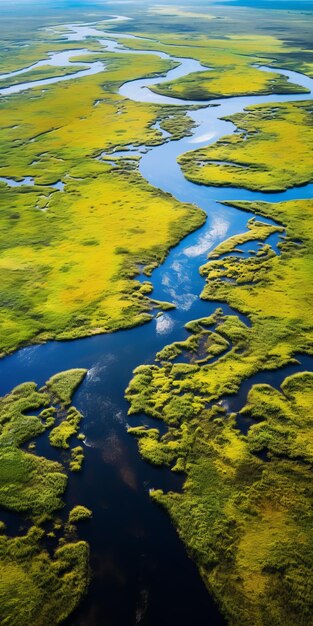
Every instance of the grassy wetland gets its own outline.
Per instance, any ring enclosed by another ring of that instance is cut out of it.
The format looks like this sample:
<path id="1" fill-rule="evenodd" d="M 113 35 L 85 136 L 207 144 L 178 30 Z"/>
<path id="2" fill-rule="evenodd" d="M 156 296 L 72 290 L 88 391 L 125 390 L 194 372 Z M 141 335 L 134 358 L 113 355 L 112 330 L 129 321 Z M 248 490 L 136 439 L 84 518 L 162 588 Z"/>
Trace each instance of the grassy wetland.
<path id="1" fill-rule="evenodd" d="M 313 135 L 311 102 L 263 104 L 247 108 L 244 112 L 228 118 L 238 127 L 238 133 L 223 137 L 212 146 L 182 155 L 180 161 L 184 174 L 188 179 L 201 184 L 244 187 L 252 190 L 273 191 L 281 191 L 291 187 L 303 185 L 311 181 L 313 176 L 312 160 L 312 141 Z M 292 144 L 292 151 L 288 148 Z"/>
<path id="2" fill-rule="evenodd" d="M 161 437 L 158 429 L 130 428 L 130 433 L 138 437 L 140 452 L 146 460 L 157 465 L 167 465 L 175 472 L 182 472 L 186 477 L 182 493 L 154 491 L 151 497 L 167 509 L 190 553 L 196 561 L 207 586 L 216 596 L 231 624 L 294 624 L 296 619 L 302 624 L 311 623 L 311 591 L 312 515 L 310 509 L 311 490 L 312 436 L 311 410 L 313 379 L 311 372 L 304 372 L 285 378 L 279 389 L 267 384 L 253 385 L 244 404 L 237 415 L 228 408 L 229 398 L 236 394 L 245 380 L 263 371 L 276 370 L 296 361 L 298 352 L 312 354 L 312 328 L 308 303 L 312 301 L 309 276 L 312 254 L 312 201 L 298 201 L 275 205 L 260 203 L 248 208 L 262 216 L 270 216 L 287 228 L 278 256 L 265 242 L 257 254 L 241 259 L 240 254 L 214 259 L 227 251 L 224 244 L 201 270 L 207 282 L 202 295 L 203 299 L 225 301 L 249 318 L 251 327 L 235 316 L 225 316 L 218 308 L 214 316 L 189 323 L 190 339 L 167 347 L 158 356 L 159 364 L 138 367 L 126 393 L 131 405 L 130 414 L 142 412 L 165 421 L 169 430 Z M 174 360 L 182 353 L 186 358 L 185 364 Z M 230 240 L 228 250 L 233 250 L 234 242 Z"/>
<path id="3" fill-rule="evenodd" d="M 218 307 L 214 315 L 188 323 L 186 327 L 190 334 L 186 340 L 167 345 L 158 355 L 155 364 L 137 367 L 127 391 L 131 415 L 143 413 L 165 422 L 168 430 L 162 435 L 157 427 L 130 427 L 129 432 L 137 438 L 140 452 L 144 459 L 157 466 L 166 466 L 186 477 L 182 493 L 154 489 L 151 498 L 168 511 L 210 591 L 214 593 L 230 624 L 311 624 L 312 596 L 311 556 L 313 544 L 310 482 L 312 457 L 312 433 L 311 406 L 313 394 L 313 373 L 305 371 L 283 378 L 284 367 L 312 353 L 313 333 L 311 315 L 313 296 L 309 275 L 312 262 L 312 199 L 278 202 L 231 203 L 239 208 L 256 214 L 258 218 L 247 223 L 247 231 L 222 242 L 209 255 L 209 261 L 199 269 L 206 282 L 201 296 L 203 300 L 225 302 L 240 313 L 241 317 L 226 315 Z M 253 106 L 229 118 L 238 128 L 236 133 L 223 137 L 211 146 L 182 155 L 179 161 L 185 176 L 193 182 L 209 185 L 240 187 L 259 191 L 280 191 L 312 181 L 311 127 L 311 102 L 286 103 Z M 188 80 L 156 88 L 158 92 L 189 98 Z M 244 382 L 273 370 L 273 384 L 251 384 L 247 398 L 240 394 Z M 281 233 L 276 252 L 266 240 L 275 229 Z M 259 247 L 244 254 L 240 247 L 259 240 Z M 239 409 L 232 411 L 232 400 L 239 393 Z M 262 217 L 274 219 L 276 227 L 262 222 Z M 281 372 L 282 383 L 276 384 L 275 372 Z"/>
<path id="4" fill-rule="evenodd" d="M 184 55 L 188 51 L 202 63 L 209 66 L 210 70 L 199 75 L 192 74 L 182 79 L 158 85 L 152 89 L 157 93 L 178 98 L 190 100 L 205 100 L 223 97 L 277 93 L 300 93 L 306 90 L 287 81 L 285 77 L 276 73 L 274 69 L 272 73 L 264 73 L 256 66 L 262 62 L 262 52 L 265 50 L 274 54 L 278 51 L 284 50 L 283 45 L 273 37 L 260 36 L 256 39 L 248 37 L 238 38 L 234 36 L 225 41 L 217 39 L 209 41 L 199 38 L 192 47 L 183 37 L 177 40 L 176 53 Z"/>
<path id="5" fill-rule="evenodd" d="M 20 624 L 33 623 L 39 626 L 44 624 L 61 622 L 72 612 L 86 592 L 89 578 L 89 548 L 87 543 L 76 538 L 76 523 L 91 516 L 91 511 L 78 504 L 69 514 L 68 520 L 60 517 L 64 503 L 63 497 L 67 486 L 71 463 L 70 458 L 60 461 L 52 461 L 36 453 L 36 442 L 48 432 L 51 444 L 56 446 L 55 435 L 57 429 L 62 429 L 76 409 L 70 406 L 73 393 L 86 374 L 86 370 L 73 370 L 60 373 L 49 380 L 40 390 L 34 382 L 21 384 L 0 400 L 0 444 L 1 452 L 0 475 L 0 506 L 20 518 L 21 528 L 18 536 L 12 536 L 9 527 L 2 523 L 0 540 L 1 570 L 1 619 L 4 624 Z M 73 436 L 77 433 L 78 428 L 67 435 L 73 446 Z M 49 539 L 49 551 L 44 545 Z"/>
<path id="6" fill-rule="evenodd" d="M 169 249 L 185 235 L 203 223 L 204 215 L 194 207 L 185 205 L 149 186 L 136 169 L 134 161 L 121 161 L 117 167 L 101 155 L 133 145 L 154 145 L 164 140 L 154 125 L 160 118 L 176 139 L 188 129 L 188 118 L 181 111 L 123 99 L 117 95 L 118 88 L 126 80 L 161 74 L 172 66 L 170 62 L 151 55 L 140 56 L 106 52 L 95 38 L 83 42 L 90 54 L 79 54 L 79 41 L 60 42 L 64 29 L 38 30 L 34 43 L 22 53 L 18 51 L 7 67 L 16 71 L 38 59 L 48 59 L 51 53 L 72 50 L 76 71 L 83 63 L 102 62 L 106 70 L 96 75 L 7 96 L 1 97 L 1 177 L 21 181 L 25 176 L 34 179 L 31 186 L 11 187 L 1 181 L 1 229 L 2 235 L 0 269 L 2 292 L 0 353 L 4 355 L 23 345 L 55 338 L 67 339 L 125 328 L 151 320 L 151 302 L 141 285 L 135 280 L 138 266 L 147 266 L 148 271 L 163 261 Z M 203 97 L 257 93 L 304 91 L 281 76 L 263 72 L 254 67 L 254 63 L 279 52 L 292 54 L 293 49 L 276 37 L 263 33 L 256 39 L 249 35 L 240 38 L 231 32 L 228 38 L 204 38 L 200 33 L 189 38 L 172 32 L 170 45 L 165 34 L 158 36 L 157 49 L 183 58 L 191 56 L 210 68 L 210 89 Z M 214 161 L 232 159 L 232 148 L 238 149 L 239 136 L 231 137 L 228 143 L 195 153 L 200 162 L 186 154 L 180 160 L 187 178 L 204 183 L 210 178 L 210 184 L 227 184 L 227 171 L 233 183 L 244 185 L 245 178 L 253 178 L 252 188 L 273 188 L 267 180 L 272 178 L 271 163 L 255 162 L 259 155 L 271 158 L 266 149 L 266 141 L 255 150 L 258 133 L 271 111 L 259 111 L 243 121 L 252 140 L 243 144 L 244 162 L 249 162 L 249 169 L 237 169 L 233 177 L 233 165 L 214 165 Z M 305 146 L 309 156 L 311 142 L 308 134 L 301 143 L 301 127 L 310 112 L 310 105 L 283 105 L 279 122 L 276 114 L 272 124 L 277 134 L 277 152 L 285 148 L 292 130 L 295 148 L 299 151 Z M 21 80 L 33 80 L 47 71 L 46 77 L 71 73 L 74 67 L 55 68 L 44 65 L 24 73 Z M 308 159 L 302 160 L 304 171 L 295 175 L 290 151 L 289 184 L 306 182 L 310 175 Z M 141 52 L 152 47 L 151 39 L 140 38 L 126 41 L 130 48 Z M 199 88 L 207 73 L 189 75 L 188 79 Z M 257 177 L 262 166 L 269 171 L 262 186 Z M 15 84 L 20 76 L 4 78 L 2 87 Z M 64 186 L 62 192 L 52 186 L 59 180 Z M 190 98 L 184 89 L 180 97 Z M 201 101 L 201 94 L 190 96 Z M 127 244 L 119 245 L 122 238 Z M 71 106 L 66 106 L 70 96 Z"/>
<path id="7" fill-rule="evenodd" d="M 114 93 L 125 78 L 135 78 L 169 68 L 168 64 L 153 57 L 135 58 L 104 56 L 108 66 L 104 81 L 102 74 L 73 82 L 55 85 L 45 92 L 33 90 L 22 95 L 13 95 L 1 100 L 2 117 L 1 142 L 2 159 L 1 176 L 19 180 L 26 176 L 33 176 L 34 186 L 12 187 L 1 181 L 2 255 L 0 265 L 2 283 L 1 332 L 2 340 L 0 350 L 4 354 L 26 343 L 42 341 L 55 337 L 65 339 L 124 328 L 149 320 L 151 305 L 142 285 L 134 280 L 138 265 L 156 266 L 163 260 L 167 252 L 182 236 L 203 223 L 205 217 L 194 207 L 180 204 L 170 197 L 150 187 L 132 166 L 123 163 L 115 168 L 108 161 L 95 158 L 104 150 L 108 151 L 132 144 L 161 142 L 161 133 L 151 128 L 159 116 L 156 106 L 137 104 L 122 100 Z M 62 192 L 50 187 L 60 179 L 65 186 Z M 73 106 L 64 106 L 70 90 Z"/>
<path id="8" fill-rule="evenodd" d="M 279 67 L 313 76 L 309 14 L 305 11 L 264 10 L 228 4 L 181 6 L 131 4 L 124 7 L 129 19 L 114 18 L 98 4 L 50 9 L 45 3 L 29 20 L 28 8 L 10 9 L 2 18 L 3 43 L 0 49 L 0 252 L 0 362 L 14 382 L 27 369 L 45 383 L 15 382 L 0 400 L 0 622 L 8 626 L 58 624 L 124 626 L 129 623 L 171 626 L 175 619 L 185 626 L 193 619 L 199 624 L 242 626 L 310 626 L 312 622 L 312 421 L 313 375 L 308 364 L 313 355 L 312 300 L 312 199 L 305 198 L 306 185 L 312 182 L 312 105 L 308 89 L 280 73 Z M 165 572 L 168 566 L 152 550 L 147 537 L 169 550 L 166 533 L 159 510 L 167 513 L 218 608 L 197 615 L 195 586 L 203 584 L 173 559 L 179 594 Z M 195 200 L 182 201 L 183 192 L 147 181 L 141 165 L 147 153 L 168 146 L 164 177 L 176 177 L 171 146 L 189 137 L 177 161 L 186 181 L 194 185 Z M 222 119 L 235 125 L 234 131 L 213 141 L 208 133 L 201 135 L 189 114 L 212 101 L 205 114 L 209 117 L 219 100 L 251 95 L 251 105 Z M 183 257 L 186 285 L 195 265 L 202 278 L 202 293 L 195 294 L 193 309 L 203 316 L 195 319 L 166 286 L 170 270 L 173 277 Z M 164 81 L 168 72 L 191 59 L 202 64 L 202 70 Z M 153 590 L 162 577 L 171 590 L 172 611 Z M 212 189 L 232 187 L 236 198 L 217 204 Z M 213 212 L 217 219 L 232 215 L 233 223 L 214 236 Z M 239 200 L 239 189 L 268 193 L 254 200 Z M 154 78 L 146 103 L 140 95 L 142 79 Z M 283 201 L 272 195 L 299 187 L 299 195 Z M 185 608 L 181 584 L 186 577 L 192 618 Z M 134 99 L 121 96 L 120 87 L 134 81 Z M 210 188 L 206 203 L 197 205 L 197 189 Z M 203 254 L 192 256 L 203 243 L 203 231 L 212 237 Z M 270 96 L 270 102 L 253 105 L 254 96 Z M 92 34 L 83 38 L 79 25 L 91 25 Z M 247 212 L 246 227 L 240 229 L 235 220 Z M 165 263 L 163 277 L 155 279 L 154 269 Z M 79 605 L 92 585 L 90 604 Z M 41 366 L 35 365 L 39 349 L 45 349 Z M 131 606 L 126 616 L 118 610 L 128 602 Z M 13 92 L 22 83 L 35 83 L 19 92 Z M 107 344 L 98 341 L 118 330 Z M 95 493 L 95 512 L 88 496 Z M 52 63 L 59 53 L 64 61 Z M 185 249 L 180 242 L 189 235 Z"/>

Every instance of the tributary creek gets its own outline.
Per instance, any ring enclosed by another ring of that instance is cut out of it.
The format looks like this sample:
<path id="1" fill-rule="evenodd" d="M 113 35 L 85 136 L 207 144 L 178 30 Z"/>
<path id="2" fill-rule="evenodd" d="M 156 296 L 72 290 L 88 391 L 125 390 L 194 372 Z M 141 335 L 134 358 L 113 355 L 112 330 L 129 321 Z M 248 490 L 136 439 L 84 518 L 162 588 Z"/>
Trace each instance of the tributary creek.
<path id="1" fill-rule="evenodd" d="M 193 59 L 177 59 L 157 50 L 157 43 L 153 42 L 154 50 L 141 52 L 128 49 L 124 46 L 126 38 L 133 39 L 124 33 L 102 33 L 92 25 L 68 25 L 68 33 L 61 32 L 65 41 L 83 41 L 89 37 L 97 38 L 107 51 L 129 54 L 153 54 L 180 64 L 161 78 L 136 80 L 122 85 L 120 95 L 135 101 L 187 107 L 197 103 L 202 107 L 188 113 L 196 124 L 191 136 L 177 141 L 166 140 L 162 145 L 126 152 L 127 157 L 140 154 L 140 172 L 149 183 L 173 195 L 180 201 L 193 203 L 205 210 L 208 217 L 205 225 L 170 251 L 165 263 L 153 272 L 154 298 L 174 302 L 177 308 L 143 326 L 120 332 L 67 342 L 52 342 L 22 349 L 0 361 L 0 395 L 4 394 L 23 381 L 36 381 L 40 386 L 54 373 L 70 368 L 83 367 L 88 369 L 88 375 L 74 397 L 74 404 L 84 414 L 85 460 L 82 472 L 72 477 L 66 499 L 66 510 L 79 503 L 91 507 L 93 519 L 80 527 L 80 536 L 90 542 L 92 579 L 87 597 L 67 622 L 70 626 L 191 626 L 219 626 L 226 623 L 206 590 L 195 565 L 191 562 L 166 513 L 150 501 L 149 492 L 150 488 L 181 489 L 182 479 L 167 469 L 158 469 L 144 462 L 139 456 L 136 440 L 127 434 L 128 406 L 124 394 L 134 368 L 141 364 L 153 362 L 156 352 L 173 341 L 181 340 L 189 336 L 183 326 L 190 320 L 209 315 L 220 304 L 201 301 L 199 297 L 204 283 L 198 268 L 206 261 L 208 252 L 228 237 L 246 230 L 247 221 L 253 214 L 219 204 L 223 200 L 263 200 L 272 202 L 312 197 L 313 185 L 294 188 L 282 193 L 259 193 L 236 188 L 208 187 L 194 184 L 184 179 L 176 158 L 186 151 L 212 143 L 224 135 L 235 132 L 235 125 L 219 118 L 236 113 L 252 104 L 312 99 L 313 80 L 293 71 L 276 70 L 293 82 L 309 89 L 310 93 L 295 95 L 248 96 L 215 100 L 209 103 L 184 101 L 155 94 L 148 89 L 152 85 L 206 69 Z M 98 61 L 70 76 L 20 84 L 0 91 L 3 96 L 60 81 L 78 79 L 85 75 L 105 71 L 105 65 Z M 40 61 L 38 65 L 73 65 L 69 58 L 87 53 L 85 49 L 51 55 L 49 60 Z M 37 452 L 51 458 L 61 458 L 43 438 L 38 440 Z M 302 369 L 312 369 L 312 359 L 300 357 L 301 365 L 286 367 L 286 375 Z M 266 381 L 278 386 L 283 378 L 282 372 L 266 373 Z M 150 419 L 141 416 L 129 419 L 132 425 L 152 423 Z M 275 235 L 268 240 L 277 252 L 277 239 Z M 5 78 L 25 73 L 29 68 L 0 77 Z M 221 304 L 225 312 L 237 314 L 225 304 Z M 260 374 L 257 382 L 263 382 Z"/>

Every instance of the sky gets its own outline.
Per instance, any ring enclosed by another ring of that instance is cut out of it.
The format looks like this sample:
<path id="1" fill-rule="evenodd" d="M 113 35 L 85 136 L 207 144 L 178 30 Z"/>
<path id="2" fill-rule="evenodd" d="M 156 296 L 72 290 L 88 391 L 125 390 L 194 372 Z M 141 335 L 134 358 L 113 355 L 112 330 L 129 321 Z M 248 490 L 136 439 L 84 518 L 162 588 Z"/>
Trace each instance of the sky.
<path id="1" fill-rule="evenodd" d="M 0 0 L 0 7 L 10 8 L 14 8 L 20 5 L 29 6 L 35 5 L 60 9 L 60 8 L 69 9 L 86 7 L 90 8 L 103 6 L 114 7 L 114 5 L 131 4 L 131 3 L 138 4 L 167 4 L 188 5 L 192 8 L 193 5 L 198 5 L 202 4 L 208 6 L 211 4 L 222 5 L 222 4 L 229 5 L 253 6 L 261 8 L 277 8 L 293 10 L 313 10 L 313 0 Z"/>

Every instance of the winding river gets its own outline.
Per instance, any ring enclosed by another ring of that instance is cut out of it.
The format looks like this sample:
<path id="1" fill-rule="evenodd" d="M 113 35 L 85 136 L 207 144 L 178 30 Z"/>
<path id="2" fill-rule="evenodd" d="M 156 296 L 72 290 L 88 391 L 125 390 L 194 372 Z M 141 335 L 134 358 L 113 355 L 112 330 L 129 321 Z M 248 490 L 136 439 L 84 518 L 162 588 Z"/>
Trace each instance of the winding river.
<path id="1" fill-rule="evenodd" d="M 296 72 L 277 70 L 291 81 L 311 90 L 304 94 L 236 97 L 201 103 L 179 100 L 158 95 L 148 90 L 152 85 L 206 69 L 193 59 L 177 59 L 154 49 L 150 53 L 179 64 L 161 78 L 145 79 L 124 83 L 119 94 L 134 101 L 181 106 L 200 103 L 201 107 L 188 113 L 196 125 L 189 137 L 174 142 L 164 133 L 165 142 L 158 146 L 129 147 L 126 156 L 140 155 L 140 172 L 149 183 L 175 196 L 178 200 L 195 203 L 207 212 L 208 218 L 204 226 L 187 237 L 170 252 L 164 264 L 152 273 L 155 299 L 174 301 L 176 309 L 153 319 L 149 324 L 130 330 L 63 343 L 54 341 L 20 350 L 0 362 L 0 394 L 4 394 L 14 386 L 27 380 L 35 380 L 40 386 L 54 373 L 72 367 L 88 368 L 87 378 L 75 395 L 74 403 L 84 413 L 85 451 L 86 459 L 82 473 L 72 477 L 65 511 L 78 502 L 90 507 L 94 513 L 93 520 L 81 528 L 81 536 L 90 542 L 93 577 L 88 596 L 67 623 L 72 626 L 134 626 L 138 624 L 153 626 L 223 625 L 224 620 L 206 590 L 195 566 L 189 559 L 166 514 L 149 500 L 150 488 L 181 489 L 181 478 L 168 470 L 155 468 L 147 464 L 139 457 L 136 441 L 127 434 L 127 404 L 124 398 L 124 391 L 136 366 L 152 362 L 157 351 L 170 342 L 186 338 L 185 323 L 214 311 L 219 304 L 200 301 L 199 295 L 203 287 L 203 280 L 199 274 L 199 266 L 206 261 L 208 252 L 220 242 L 244 230 L 251 214 L 219 204 L 223 200 L 265 200 L 273 202 L 290 199 L 312 197 L 313 185 L 294 188 L 282 193 L 261 193 L 235 188 L 219 188 L 196 185 L 184 179 L 176 158 L 185 151 L 206 145 L 236 130 L 233 124 L 220 118 L 240 111 L 252 104 L 312 99 L 313 80 Z M 83 41 L 89 37 L 96 38 L 107 51 L 129 54 L 148 54 L 125 48 L 125 41 L 134 37 L 123 33 L 102 33 L 91 24 L 81 25 L 67 25 L 68 31 L 61 35 L 67 41 Z M 105 71 L 105 64 L 97 60 L 69 76 L 22 83 L 0 90 L 0 95 L 5 96 L 64 80 L 73 80 L 89 74 Z M 0 79 L 24 74 L 34 67 L 45 65 L 84 65 L 72 57 L 89 54 L 84 48 L 53 54 L 29 68 L 1 76 Z M 312 369 L 312 358 L 300 357 L 300 366 L 288 366 L 283 372 L 259 374 L 260 379 L 278 386 L 285 375 L 303 369 Z M 37 450 L 49 458 L 59 458 L 59 451 L 51 449 L 43 436 L 38 442 Z M 132 424 L 155 423 L 143 415 L 132 419 Z M 254 380 L 249 380 L 235 402 L 240 403 Z M 272 235 L 268 240 L 277 251 L 277 235 Z M 35 184 L 31 178 L 25 178 L 21 184 Z M 227 305 L 222 304 L 225 313 L 234 313 Z M 250 242 L 244 254 L 255 245 Z M 262 66 L 261 71 L 274 71 Z M 112 159 L 119 158 L 113 152 Z"/>

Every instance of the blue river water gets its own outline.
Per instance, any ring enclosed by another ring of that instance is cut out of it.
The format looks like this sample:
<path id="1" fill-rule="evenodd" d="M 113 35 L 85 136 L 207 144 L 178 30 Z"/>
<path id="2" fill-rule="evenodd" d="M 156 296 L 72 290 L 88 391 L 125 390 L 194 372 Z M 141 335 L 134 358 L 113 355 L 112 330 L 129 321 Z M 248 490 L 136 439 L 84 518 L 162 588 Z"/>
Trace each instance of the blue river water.
<path id="1" fill-rule="evenodd" d="M 189 558 L 166 514 L 150 501 L 149 492 L 150 488 L 182 489 L 182 479 L 168 470 L 152 467 L 139 457 L 136 441 L 127 434 L 127 424 L 152 423 L 145 415 L 127 418 L 128 407 L 124 394 L 134 368 L 141 364 L 153 362 L 156 352 L 172 341 L 182 340 L 189 335 L 183 326 L 190 320 L 209 315 L 220 305 L 226 313 L 239 315 L 225 304 L 204 302 L 199 297 L 205 283 L 199 273 L 199 266 L 205 262 L 209 251 L 230 236 L 244 231 L 251 214 L 219 203 L 226 200 L 264 200 L 274 202 L 296 198 L 312 197 L 313 184 L 276 193 L 263 193 L 234 188 L 207 187 L 194 184 L 184 179 L 176 158 L 184 152 L 214 142 L 221 137 L 236 130 L 232 123 L 221 118 L 243 110 L 247 106 L 257 103 L 312 99 L 313 80 L 295 72 L 275 70 L 311 92 L 297 95 L 230 98 L 202 104 L 200 108 L 188 112 L 196 125 L 190 137 L 175 141 L 164 135 L 165 143 L 142 150 L 131 146 L 124 156 L 140 155 L 140 173 L 153 185 L 173 195 L 179 200 L 195 204 L 205 210 L 208 217 L 205 225 L 185 238 L 171 251 L 163 264 L 152 273 L 153 298 L 174 302 L 177 309 L 165 313 L 143 326 L 124 331 L 66 342 L 51 341 L 46 344 L 24 348 L 0 361 L 0 394 L 4 394 L 20 383 L 31 379 L 41 385 L 54 373 L 73 367 L 88 368 L 88 375 L 74 396 L 74 404 L 84 413 L 83 430 L 85 437 L 85 461 L 82 473 L 71 478 L 66 500 L 66 510 L 79 502 L 93 509 L 93 519 L 81 527 L 80 535 L 90 542 L 93 575 L 88 596 L 67 623 L 72 626 L 136 626 L 159 626 L 222 625 L 225 621 L 207 591 L 194 564 Z M 156 95 L 148 87 L 196 71 L 208 70 L 192 59 L 174 59 L 154 49 L 151 53 L 178 63 L 165 77 L 133 81 L 121 86 L 120 94 L 136 101 L 187 107 L 192 103 Z M 68 25 L 68 32 L 61 34 L 67 41 L 83 41 L 89 37 L 97 38 L 107 51 L 134 54 L 125 45 L 125 41 L 134 37 L 101 32 L 92 25 Z M 5 96 L 50 83 L 43 80 L 14 86 L 0 91 Z M 43 436 L 38 442 L 37 451 L 51 458 L 61 458 L 58 451 L 52 450 Z M 275 385 L 280 384 L 283 373 L 266 373 L 264 380 Z M 51 55 L 50 62 L 62 65 L 73 62 L 74 52 L 68 58 Z M 98 62 L 89 64 L 83 72 L 94 73 L 105 70 L 105 64 Z M 300 368 L 311 367 L 313 361 L 299 354 Z M 83 49 L 75 51 L 78 66 Z M 277 236 L 272 236 L 271 243 L 277 251 Z M 86 75 L 80 71 L 66 80 Z M 25 176 L 27 185 L 35 183 Z M 249 381 L 243 390 L 243 395 L 248 391 Z M 119 154 L 113 154 L 112 159 L 120 158 Z M 264 381 L 261 374 L 256 382 Z"/>

